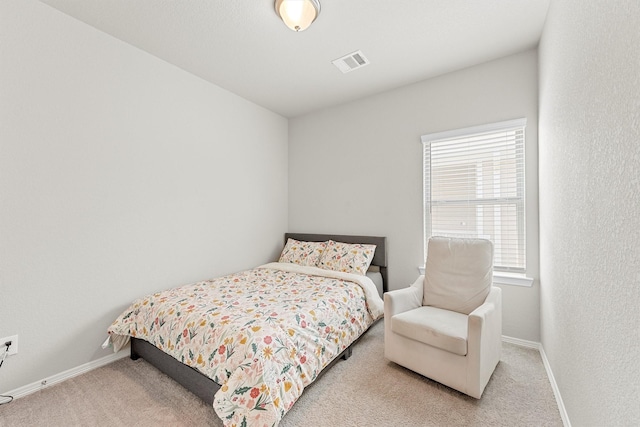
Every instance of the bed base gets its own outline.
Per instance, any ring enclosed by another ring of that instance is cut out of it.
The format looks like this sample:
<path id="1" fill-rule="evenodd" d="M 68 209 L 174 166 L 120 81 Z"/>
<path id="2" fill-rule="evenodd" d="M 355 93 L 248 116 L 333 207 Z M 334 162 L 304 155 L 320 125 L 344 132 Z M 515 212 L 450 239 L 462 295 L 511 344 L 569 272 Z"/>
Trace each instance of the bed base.
<path id="1" fill-rule="evenodd" d="M 212 406 L 214 395 L 221 386 L 203 374 L 191 367 L 180 362 L 176 359 L 160 350 L 148 342 L 140 339 L 131 338 L 131 359 L 135 360 L 142 358 L 156 368 L 177 382 L 208 404 Z"/>

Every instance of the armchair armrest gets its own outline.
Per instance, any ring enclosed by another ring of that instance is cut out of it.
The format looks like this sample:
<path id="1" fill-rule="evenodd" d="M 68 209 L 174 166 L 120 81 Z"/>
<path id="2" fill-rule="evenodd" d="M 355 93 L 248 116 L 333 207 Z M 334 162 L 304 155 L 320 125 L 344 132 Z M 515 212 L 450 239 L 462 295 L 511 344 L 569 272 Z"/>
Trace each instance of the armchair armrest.
<path id="1" fill-rule="evenodd" d="M 492 342 L 501 342 L 502 330 L 502 314 L 501 289 L 497 287 L 493 286 L 484 303 L 469 314 L 468 321 L 468 343 L 470 352 L 480 351 L 481 347 L 487 343 Z"/>
<path id="2" fill-rule="evenodd" d="M 501 289 L 492 285 L 490 292 L 487 296 L 484 303 L 482 304 L 469 314 L 469 322 L 483 321 L 479 319 L 472 319 L 472 317 L 484 319 L 491 315 L 491 313 L 498 309 L 501 309 Z"/>
<path id="3" fill-rule="evenodd" d="M 468 383 L 474 387 L 467 394 L 480 399 L 482 392 L 501 356 L 502 324 L 502 310 L 501 289 L 493 286 L 484 303 L 468 315 L 468 353 L 469 363 L 472 368 L 468 372 Z"/>
<path id="4" fill-rule="evenodd" d="M 384 293 L 384 316 L 389 319 L 396 314 L 404 312 L 422 306 L 423 292 L 423 286 L 424 276 L 422 274 L 410 287 Z"/>

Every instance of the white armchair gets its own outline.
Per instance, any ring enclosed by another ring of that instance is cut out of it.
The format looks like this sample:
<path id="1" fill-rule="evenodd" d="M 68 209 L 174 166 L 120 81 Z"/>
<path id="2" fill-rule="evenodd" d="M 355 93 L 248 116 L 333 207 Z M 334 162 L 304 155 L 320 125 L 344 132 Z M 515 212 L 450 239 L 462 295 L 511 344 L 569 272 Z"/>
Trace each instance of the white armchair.
<path id="1" fill-rule="evenodd" d="M 384 297 L 385 341 L 384 345 L 386 358 L 418 373 L 475 398 L 480 398 L 501 356 L 502 316 L 501 289 L 492 285 L 493 244 L 485 239 L 462 239 L 433 237 L 429 240 L 425 275 L 418 278 L 410 287 L 385 293 Z"/>

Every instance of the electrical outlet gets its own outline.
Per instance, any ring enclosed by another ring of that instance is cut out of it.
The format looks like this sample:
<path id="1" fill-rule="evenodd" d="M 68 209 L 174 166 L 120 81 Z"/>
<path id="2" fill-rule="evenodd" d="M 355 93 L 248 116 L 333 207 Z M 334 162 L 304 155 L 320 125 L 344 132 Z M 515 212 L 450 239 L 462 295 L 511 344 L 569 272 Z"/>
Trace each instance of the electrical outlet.
<path id="1" fill-rule="evenodd" d="M 17 354 L 18 350 L 18 335 L 12 335 L 14 336 L 3 337 L 5 338 L 0 339 L 0 355 L 4 352 L 5 348 L 6 348 L 5 343 L 11 341 L 11 346 L 9 347 L 8 356 L 12 355 Z"/>

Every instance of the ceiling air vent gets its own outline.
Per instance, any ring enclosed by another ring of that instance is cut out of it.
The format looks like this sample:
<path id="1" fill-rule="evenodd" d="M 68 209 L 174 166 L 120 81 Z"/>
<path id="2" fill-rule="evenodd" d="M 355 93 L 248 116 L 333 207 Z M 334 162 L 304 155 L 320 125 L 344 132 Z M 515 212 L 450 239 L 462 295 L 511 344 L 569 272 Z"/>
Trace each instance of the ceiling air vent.
<path id="1" fill-rule="evenodd" d="M 343 73 L 347 73 L 362 67 L 369 64 L 368 60 L 361 51 L 356 51 L 342 57 L 331 62 Z"/>

